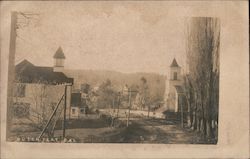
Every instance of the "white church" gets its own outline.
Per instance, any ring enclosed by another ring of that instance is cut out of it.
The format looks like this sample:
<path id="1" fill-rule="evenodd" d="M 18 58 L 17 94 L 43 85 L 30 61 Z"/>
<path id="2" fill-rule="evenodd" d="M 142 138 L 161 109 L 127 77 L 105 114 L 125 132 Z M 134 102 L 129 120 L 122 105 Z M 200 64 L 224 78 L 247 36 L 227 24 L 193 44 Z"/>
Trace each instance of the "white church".
<path id="1" fill-rule="evenodd" d="M 171 65 L 170 66 L 168 77 L 166 81 L 165 96 L 164 95 L 165 110 L 169 112 L 179 112 L 180 106 L 180 98 L 182 98 L 183 92 L 183 76 L 181 72 L 181 68 L 178 64 L 175 58 L 174 58 Z"/>

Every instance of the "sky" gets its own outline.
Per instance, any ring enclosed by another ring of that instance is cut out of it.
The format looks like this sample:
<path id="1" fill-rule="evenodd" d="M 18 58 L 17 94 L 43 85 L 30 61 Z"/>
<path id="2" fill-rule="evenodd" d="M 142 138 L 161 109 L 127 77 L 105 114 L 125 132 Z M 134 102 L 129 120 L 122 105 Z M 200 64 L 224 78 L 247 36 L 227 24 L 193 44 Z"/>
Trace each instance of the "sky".
<path id="1" fill-rule="evenodd" d="M 182 67 L 185 63 L 185 17 L 176 14 L 176 9 L 168 5 L 145 3 L 112 3 L 107 2 L 95 3 L 80 2 L 67 4 L 63 3 L 42 3 L 40 4 L 32 3 L 19 7 L 17 11 L 33 13 L 38 13 L 39 15 L 30 20 L 29 25 L 18 29 L 17 45 L 16 50 L 15 62 L 18 63 L 24 59 L 26 59 L 36 65 L 43 66 L 53 66 L 53 56 L 60 45 L 66 57 L 65 64 L 65 69 L 77 69 L 112 70 L 129 73 L 130 72 L 153 72 L 163 74 L 167 74 L 169 67 L 174 57 Z M 20 15 L 18 23 L 23 22 L 24 18 Z"/>

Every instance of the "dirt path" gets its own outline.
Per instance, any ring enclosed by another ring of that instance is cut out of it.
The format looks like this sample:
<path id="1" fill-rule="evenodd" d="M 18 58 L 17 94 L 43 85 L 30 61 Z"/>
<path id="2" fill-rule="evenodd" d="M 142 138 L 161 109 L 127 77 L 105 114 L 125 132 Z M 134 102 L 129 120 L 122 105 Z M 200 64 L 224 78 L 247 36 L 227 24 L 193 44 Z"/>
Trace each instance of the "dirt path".
<path id="1" fill-rule="evenodd" d="M 203 143 L 203 140 L 199 134 L 192 131 L 189 131 L 181 128 L 177 123 L 171 122 L 167 122 L 166 120 L 158 119 L 140 119 L 138 120 L 133 120 L 131 125 L 127 128 L 121 129 L 119 133 L 114 133 L 114 135 L 110 135 L 104 136 L 108 138 L 107 142 L 122 143 L 155 143 L 174 144 L 172 143 L 179 144 L 186 144 Z"/>
<path id="2" fill-rule="evenodd" d="M 179 124 L 172 121 L 167 121 L 164 119 L 158 119 L 136 118 L 132 120 L 128 128 L 124 126 L 119 128 L 113 128 L 105 126 L 101 127 L 83 127 L 67 129 L 66 132 L 66 136 L 75 138 L 78 142 L 85 143 L 151 143 L 158 144 L 156 143 L 167 144 L 186 144 L 205 143 L 201 136 L 197 133 L 187 129 L 182 129 Z M 18 135 L 36 137 L 41 133 L 39 132 L 24 132 Z M 62 135 L 62 130 L 56 130 L 54 135 L 58 137 Z"/>

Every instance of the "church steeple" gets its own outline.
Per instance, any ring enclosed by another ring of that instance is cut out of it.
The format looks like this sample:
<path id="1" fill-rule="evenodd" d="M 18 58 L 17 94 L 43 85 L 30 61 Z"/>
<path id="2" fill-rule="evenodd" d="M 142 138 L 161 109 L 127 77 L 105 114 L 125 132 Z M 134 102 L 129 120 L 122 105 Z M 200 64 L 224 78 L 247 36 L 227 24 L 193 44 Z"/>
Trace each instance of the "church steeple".
<path id="1" fill-rule="evenodd" d="M 179 66 L 175 58 L 174 58 L 171 65 L 169 66 L 172 67 L 179 67 Z"/>
<path id="2" fill-rule="evenodd" d="M 174 58 L 171 65 L 170 66 L 170 79 L 173 80 L 180 80 L 181 68 L 178 64 L 175 58 Z"/>
<path id="3" fill-rule="evenodd" d="M 64 64 L 65 56 L 61 47 L 59 47 L 55 53 L 53 57 L 54 59 L 54 72 L 62 72 L 64 68 Z"/>

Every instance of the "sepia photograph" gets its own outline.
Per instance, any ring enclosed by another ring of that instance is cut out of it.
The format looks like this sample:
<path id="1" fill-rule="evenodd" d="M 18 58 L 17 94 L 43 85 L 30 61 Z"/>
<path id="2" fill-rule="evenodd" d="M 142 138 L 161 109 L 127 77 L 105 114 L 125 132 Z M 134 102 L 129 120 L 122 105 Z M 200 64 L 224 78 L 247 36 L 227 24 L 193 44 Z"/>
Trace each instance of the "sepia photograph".
<path id="1" fill-rule="evenodd" d="M 5 124 L 6 134 L 4 140 L 9 144 L 66 144 L 91 144 L 174 145 L 183 145 L 218 146 L 218 142 L 224 139 L 218 134 L 224 127 L 220 128 L 221 120 L 221 103 L 221 47 L 223 36 L 222 27 L 225 23 L 221 17 L 214 14 L 207 15 L 203 14 L 195 15 L 190 13 L 190 10 L 184 10 L 187 14 L 177 14 L 176 10 L 190 6 L 188 2 L 183 3 L 163 2 L 114 2 L 110 1 L 92 2 L 85 1 L 64 3 L 60 2 L 32 2 L 22 5 L 18 3 L 12 10 L 9 4 L 16 4 L 9 2 L 1 3 L 1 7 L 6 10 L 4 14 L 9 16 L 3 20 L 8 21 L 2 28 L 9 28 L 7 34 L 9 42 L 6 50 L 9 55 L 4 57 L 8 60 L 8 69 L 5 69 L 7 75 Z"/>

